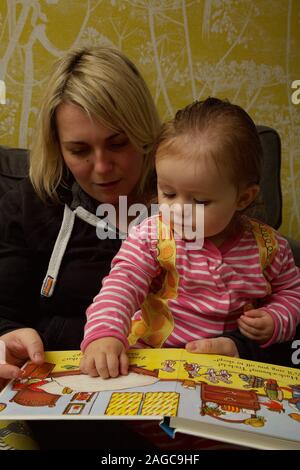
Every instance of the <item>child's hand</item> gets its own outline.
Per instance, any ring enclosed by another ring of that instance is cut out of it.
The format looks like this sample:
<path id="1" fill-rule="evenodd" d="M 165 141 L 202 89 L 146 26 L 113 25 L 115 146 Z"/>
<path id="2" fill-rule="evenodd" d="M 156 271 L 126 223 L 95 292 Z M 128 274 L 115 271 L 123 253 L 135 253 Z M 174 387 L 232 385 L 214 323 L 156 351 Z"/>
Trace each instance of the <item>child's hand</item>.
<path id="1" fill-rule="evenodd" d="M 274 322 L 272 316 L 268 313 L 262 309 L 254 309 L 244 312 L 243 314 L 238 320 L 238 324 L 240 332 L 247 337 L 259 343 L 259 344 L 263 344 L 270 340 L 273 335 L 274 329 Z"/>
<path id="2" fill-rule="evenodd" d="M 125 348 L 122 342 L 116 338 L 112 337 L 105 337 L 94 341 L 89 344 L 84 352 L 84 356 L 81 361 L 80 366 L 81 371 L 91 376 L 99 376 L 103 378 L 116 377 L 121 373 L 121 375 L 128 375 L 128 359 Z"/>

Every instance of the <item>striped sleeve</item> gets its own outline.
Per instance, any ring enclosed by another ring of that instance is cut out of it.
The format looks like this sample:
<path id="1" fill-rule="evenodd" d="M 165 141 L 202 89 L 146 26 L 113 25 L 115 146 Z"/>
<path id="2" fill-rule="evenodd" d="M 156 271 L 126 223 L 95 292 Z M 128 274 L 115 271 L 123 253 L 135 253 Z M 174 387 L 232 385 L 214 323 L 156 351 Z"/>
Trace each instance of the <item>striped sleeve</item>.
<path id="1" fill-rule="evenodd" d="M 147 219 L 139 226 L 133 228 L 128 237 L 123 243 L 118 253 L 112 261 L 111 270 L 109 274 L 103 281 L 102 288 L 86 311 L 87 319 L 84 331 L 84 338 L 81 344 L 81 350 L 84 351 L 90 342 L 103 337 L 115 337 L 123 342 L 126 348 L 128 347 L 127 337 L 130 331 L 131 325 L 131 318 L 141 305 L 145 299 L 152 281 L 158 272 L 159 266 L 155 259 L 152 241 L 154 238 L 153 229 L 153 219 Z"/>
<path id="2" fill-rule="evenodd" d="M 272 338 L 265 344 L 261 347 L 266 347 L 274 343 L 282 342 L 290 340 L 294 337 L 297 325 L 300 323 L 300 270 L 295 264 L 291 249 L 287 241 L 282 237 L 278 235 L 279 247 L 278 251 L 270 266 L 266 269 L 265 274 L 272 287 L 272 293 L 266 298 L 264 303 L 261 308 L 269 313 L 273 318 L 275 327 Z"/>

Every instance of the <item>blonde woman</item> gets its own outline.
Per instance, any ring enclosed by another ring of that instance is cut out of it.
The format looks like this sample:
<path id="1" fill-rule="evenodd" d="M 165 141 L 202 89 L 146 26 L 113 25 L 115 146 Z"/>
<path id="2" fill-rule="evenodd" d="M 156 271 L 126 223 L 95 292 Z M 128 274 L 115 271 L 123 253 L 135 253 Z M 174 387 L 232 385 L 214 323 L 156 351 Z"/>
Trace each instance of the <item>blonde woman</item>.
<path id="1" fill-rule="evenodd" d="M 146 204 L 155 191 L 152 161 L 152 147 L 160 127 L 159 116 L 145 81 L 130 60 L 117 50 L 105 47 L 92 47 L 73 50 L 57 61 L 52 71 L 43 97 L 30 156 L 30 176 L 1 199 L 0 220 L 0 251 L 1 255 L 0 278 L 0 335 L 6 346 L 6 364 L 0 365 L 0 376 L 7 379 L 21 376 L 20 365 L 29 357 L 37 363 L 43 363 L 44 350 L 78 349 L 82 338 L 86 307 L 98 290 L 102 277 L 108 273 L 111 261 L 120 246 L 120 238 L 99 240 L 96 230 L 96 208 L 101 203 L 109 203 L 118 210 L 119 195 L 128 196 L 128 205 L 138 201 Z M 64 425 L 54 426 L 50 423 L 32 423 L 32 427 L 42 447 L 50 446 L 54 434 L 58 438 L 53 446 L 76 446 L 70 436 L 72 426 Z M 105 425 L 102 441 L 104 446 L 123 446 L 122 442 L 114 439 L 120 426 Z M 91 447 L 95 443 L 90 437 L 86 445 Z M 83 422 L 80 428 L 81 436 L 85 435 Z M 65 437 L 59 441 L 60 428 Z"/>
<path id="2" fill-rule="evenodd" d="M 4 196 L 1 202 L 0 250 L 2 259 L 0 277 L 0 332 L 7 349 L 7 363 L 14 364 L 14 356 L 28 357 L 39 362 L 43 361 L 43 349 L 57 349 L 78 348 L 83 332 L 86 306 L 97 290 L 104 274 L 108 272 L 111 260 L 121 244 L 116 232 L 115 239 L 98 239 L 96 231 L 96 209 L 100 203 L 109 203 L 118 210 L 119 195 L 127 196 L 129 204 L 138 201 L 146 204 L 155 191 L 152 161 L 152 146 L 160 127 L 159 117 L 150 93 L 143 79 L 133 64 L 117 50 L 105 47 L 77 49 L 68 53 L 55 64 L 44 94 L 30 154 L 30 177 Z M 0 376 L 8 378 L 20 376 L 18 366 L 5 365 L 0 368 Z M 12 344 L 16 341 L 23 347 L 17 350 Z"/>

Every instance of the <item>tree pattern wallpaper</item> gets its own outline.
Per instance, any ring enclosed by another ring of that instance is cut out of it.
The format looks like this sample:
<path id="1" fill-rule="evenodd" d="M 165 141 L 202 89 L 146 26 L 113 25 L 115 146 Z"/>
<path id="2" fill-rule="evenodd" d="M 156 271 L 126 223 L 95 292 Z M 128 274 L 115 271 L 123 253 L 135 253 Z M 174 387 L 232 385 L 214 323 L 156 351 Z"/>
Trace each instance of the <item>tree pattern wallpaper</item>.
<path id="1" fill-rule="evenodd" d="M 6 84 L 6 104 L 0 104 L 0 145 L 28 148 L 38 109 L 41 92 L 47 82 L 49 70 L 54 60 L 70 48 L 87 44 L 109 44 L 118 48 L 130 57 L 142 72 L 150 88 L 163 120 L 171 118 L 177 109 L 196 99 L 203 99 L 208 96 L 225 98 L 244 107 L 257 124 L 272 126 L 279 132 L 282 143 L 282 170 L 281 175 L 284 207 L 281 233 L 300 239 L 300 106 L 292 103 L 292 82 L 300 79 L 300 0 L 0 0 L 0 79 Z"/>

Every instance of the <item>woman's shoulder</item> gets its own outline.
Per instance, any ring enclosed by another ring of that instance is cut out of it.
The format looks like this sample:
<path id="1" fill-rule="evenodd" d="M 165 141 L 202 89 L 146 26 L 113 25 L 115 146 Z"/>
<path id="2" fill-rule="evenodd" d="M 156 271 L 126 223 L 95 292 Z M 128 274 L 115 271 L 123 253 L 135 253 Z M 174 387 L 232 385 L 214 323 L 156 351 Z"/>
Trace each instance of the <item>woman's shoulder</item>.
<path id="1" fill-rule="evenodd" d="M 0 218 L 7 223 L 10 221 L 17 221 L 22 224 L 31 225 L 44 222 L 57 217 L 61 219 L 63 212 L 64 205 L 62 202 L 44 201 L 37 195 L 31 183 L 29 178 L 25 178 L 19 182 L 10 190 L 3 195 L 0 200 Z"/>
<path id="2" fill-rule="evenodd" d="M 0 215 L 7 212 L 11 212 L 12 209 L 19 212 L 27 201 L 30 199 L 35 200 L 35 193 L 33 188 L 30 182 L 29 178 L 24 178 L 24 179 L 16 183 L 15 186 L 2 195 L 0 202 Z"/>
<path id="3" fill-rule="evenodd" d="M 42 200 L 36 192 L 28 176 L 20 181 L 15 184 L 15 186 L 0 197 L 0 205 L 4 206 L 7 204 L 12 203 L 18 205 L 31 204 L 45 208 L 46 207 L 55 207 L 60 206 L 63 202 L 68 202 L 67 193 L 71 193 L 63 188 L 59 187 L 58 192 L 59 200 L 57 201 L 52 200 L 49 198 Z"/>

